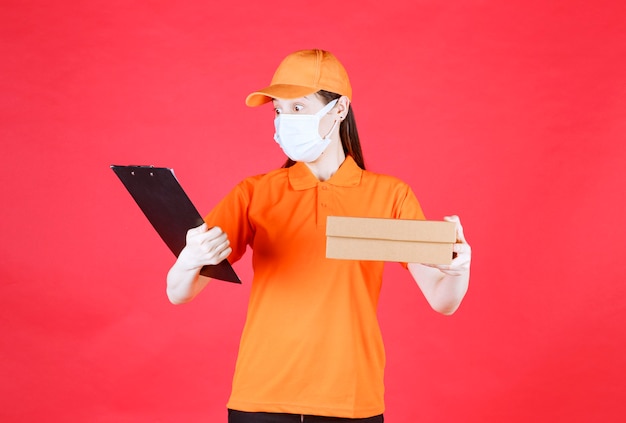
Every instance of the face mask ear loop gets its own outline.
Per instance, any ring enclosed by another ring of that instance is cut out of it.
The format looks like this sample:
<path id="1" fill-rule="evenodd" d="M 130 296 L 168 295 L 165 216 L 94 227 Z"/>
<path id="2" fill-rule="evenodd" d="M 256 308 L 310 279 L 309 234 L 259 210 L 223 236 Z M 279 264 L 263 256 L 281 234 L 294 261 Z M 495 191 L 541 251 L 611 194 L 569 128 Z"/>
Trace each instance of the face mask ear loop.
<path id="1" fill-rule="evenodd" d="M 327 114 L 334 108 L 338 101 L 338 99 L 335 99 L 328 103 L 326 106 L 316 113 L 320 118 Z"/>
<path id="2" fill-rule="evenodd" d="M 333 100 L 324 107 L 321 112 L 323 112 L 324 115 L 329 113 L 334 107 L 337 103 L 339 99 L 334 99 L 336 100 Z M 336 127 L 338 121 L 336 120 L 335 120 L 333 125 L 329 131 L 323 138 L 323 139 L 327 139 Z M 329 110 L 324 110 L 327 109 Z"/>
<path id="3" fill-rule="evenodd" d="M 335 120 L 333 125 L 329 131 L 323 138 L 323 139 L 327 139 L 334 130 L 337 125 L 337 123 L 340 121 L 336 120 Z"/>

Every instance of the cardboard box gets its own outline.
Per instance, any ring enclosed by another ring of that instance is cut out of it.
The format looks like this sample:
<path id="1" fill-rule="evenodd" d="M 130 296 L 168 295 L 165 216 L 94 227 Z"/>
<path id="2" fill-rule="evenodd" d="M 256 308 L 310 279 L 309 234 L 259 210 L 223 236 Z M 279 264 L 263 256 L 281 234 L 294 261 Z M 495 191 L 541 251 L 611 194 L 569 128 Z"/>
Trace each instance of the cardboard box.
<path id="1" fill-rule="evenodd" d="M 326 231 L 327 240 L 326 253 L 326 258 L 343 259 L 385 261 L 432 264 L 450 264 L 453 257 L 453 245 L 456 241 L 456 226 L 454 222 L 440 221 L 369 218 L 328 216 Z"/>

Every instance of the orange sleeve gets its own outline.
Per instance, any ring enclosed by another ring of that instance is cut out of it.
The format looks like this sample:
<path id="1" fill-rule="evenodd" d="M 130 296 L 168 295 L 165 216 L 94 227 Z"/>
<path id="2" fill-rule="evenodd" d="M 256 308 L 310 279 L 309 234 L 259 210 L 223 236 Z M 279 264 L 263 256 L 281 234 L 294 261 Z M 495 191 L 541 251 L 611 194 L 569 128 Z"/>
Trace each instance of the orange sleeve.
<path id="1" fill-rule="evenodd" d="M 248 217 L 248 212 L 250 203 L 254 190 L 255 183 L 258 177 L 253 177 L 245 179 L 241 182 L 216 205 L 206 216 L 204 220 L 211 227 L 218 226 L 227 234 L 233 251 L 228 258 L 229 262 L 233 263 L 237 261 L 242 257 L 246 250 L 247 246 L 251 244 L 254 232 L 254 228 L 251 227 Z"/>
<path id="2" fill-rule="evenodd" d="M 425 216 L 418 200 L 414 193 L 408 184 L 404 184 L 403 189 L 399 194 L 396 199 L 398 203 L 397 208 L 397 214 L 396 218 L 401 219 L 421 220 L 425 219 Z"/>

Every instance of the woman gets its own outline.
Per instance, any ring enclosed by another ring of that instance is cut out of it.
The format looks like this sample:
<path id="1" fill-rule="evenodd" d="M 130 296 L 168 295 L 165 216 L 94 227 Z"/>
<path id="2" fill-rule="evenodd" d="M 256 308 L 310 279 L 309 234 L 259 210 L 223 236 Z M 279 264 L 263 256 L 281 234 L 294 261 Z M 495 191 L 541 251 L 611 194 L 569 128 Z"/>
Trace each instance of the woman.
<path id="1" fill-rule="evenodd" d="M 376 315 L 383 270 L 383 262 L 325 259 L 325 217 L 332 215 L 408 219 L 424 219 L 420 205 L 409 186 L 396 178 L 366 171 L 351 106 L 352 91 L 346 70 L 332 54 L 317 49 L 292 53 L 280 64 L 269 86 L 247 96 L 246 105 L 257 106 L 271 102 L 275 110 L 275 139 L 289 158 L 283 167 L 266 174 L 245 179 L 228 194 L 205 219 L 206 223 L 188 232 L 186 246 L 167 275 L 167 291 L 170 301 L 177 304 L 192 300 L 209 282 L 198 273 L 203 265 L 220 263 L 224 258 L 235 263 L 250 245 L 252 249 L 254 274 L 247 317 L 242 337 L 228 409 L 230 423 L 344 421 L 383 422 L 383 393 L 384 350 Z M 405 264 L 431 306 L 440 313 L 451 314 L 457 309 L 468 288 L 471 250 L 464 238 L 460 220 L 454 216 L 445 219 L 457 222 L 456 257 L 450 266 L 439 266 L 411 263 Z"/>

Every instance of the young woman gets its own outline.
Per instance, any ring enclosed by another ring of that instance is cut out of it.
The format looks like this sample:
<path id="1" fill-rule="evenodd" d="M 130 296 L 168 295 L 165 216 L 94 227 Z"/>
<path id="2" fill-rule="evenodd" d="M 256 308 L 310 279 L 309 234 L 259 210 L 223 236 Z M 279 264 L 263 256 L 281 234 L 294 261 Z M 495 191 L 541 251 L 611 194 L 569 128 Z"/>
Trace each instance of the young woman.
<path id="1" fill-rule="evenodd" d="M 209 282 L 198 273 L 202 266 L 228 259 L 231 263 L 240 259 L 249 245 L 252 249 L 254 274 L 246 323 L 243 331 L 228 409 L 230 423 L 265 422 L 383 422 L 383 393 L 384 350 L 376 315 L 384 262 L 325 259 L 325 218 L 331 215 L 407 219 L 425 219 L 419 203 L 409 186 L 397 178 L 366 171 L 351 105 L 352 91 L 346 70 L 331 53 L 319 49 L 292 53 L 280 64 L 269 86 L 247 96 L 246 103 L 252 107 L 271 102 L 275 110 L 275 139 L 289 158 L 283 167 L 242 181 L 205 218 L 206 223 L 188 231 L 186 246 L 167 275 L 167 295 L 174 304 L 191 301 Z M 445 217 L 457 224 L 456 256 L 451 265 L 441 266 L 413 263 L 404 264 L 434 310 L 449 315 L 457 309 L 468 288 L 471 256 L 458 216 Z"/>

